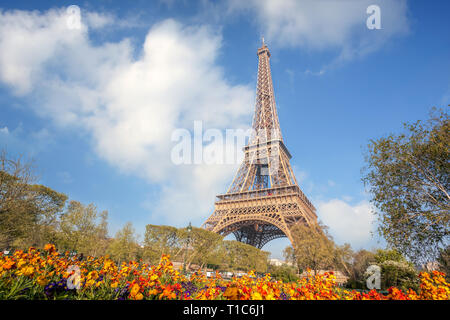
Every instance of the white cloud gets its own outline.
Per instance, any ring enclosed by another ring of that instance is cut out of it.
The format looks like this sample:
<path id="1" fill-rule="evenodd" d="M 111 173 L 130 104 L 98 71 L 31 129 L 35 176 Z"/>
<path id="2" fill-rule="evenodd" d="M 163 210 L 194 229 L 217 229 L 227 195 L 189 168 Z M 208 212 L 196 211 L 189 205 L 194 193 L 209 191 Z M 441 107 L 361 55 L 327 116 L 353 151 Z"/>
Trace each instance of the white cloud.
<path id="1" fill-rule="evenodd" d="M 0 128 L 0 132 L 1 134 L 5 134 L 5 135 L 9 134 L 9 130 L 8 127 L 4 126 L 6 127 Z"/>
<path id="2" fill-rule="evenodd" d="M 192 129 L 193 120 L 202 120 L 204 128 L 227 128 L 244 127 L 250 123 L 250 116 L 253 110 L 253 87 L 229 84 L 216 60 L 219 53 L 222 40 L 220 35 L 210 28 L 202 25 L 186 26 L 170 19 L 153 26 L 149 31 L 138 58 L 134 58 L 132 53 L 136 50 L 128 39 L 117 42 L 94 45 L 89 37 L 89 23 L 99 28 L 109 22 L 109 16 L 103 17 L 101 13 L 90 13 L 88 24 L 84 18 L 80 29 L 67 29 L 65 9 L 42 12 L 10 11 L 0 12 L 0 81 L 10 86 L 15 94 L 30 99 L 29 107 L 42 117 L 48 118 L 63 130 L 68 127 L 79 129 L 91 138 L 92 145 L 98 156 L 124 172 L 143 177 L 149 182 L 161 184 L 161 201 L 151 206 L 158 209 L 157 214 L 180 224 L 194 217 L 206 217 L 209 213 L 208 208 L 212 207 L 215 193 L 229 180 L 232 169 L 209 165 L 175 166 L 170 162 L 171 132 L 178 127 Z"/>
<path id="3" fill-rule="evenodd" d="M 341 244 L 346 243 L 350 243 L 355 248 L 359 248 L 367 246 L 373 241 L 371 234 L 375 231 L 375 222 L 376 218 L 369 202 L 365 200 L 355 205 L 351 205 L 343 200 L 337 199 L 331 199 L 333 200 L 318 203 L 317 208 L 319 219 L 330 228 L 330 232 L 334 238 L 336 242 Z"/>
<path id="4" fill-rule="evenodd" d="M 373 0 L 338 1 L 332 0 L 251 0 L 247 1 L 229 0 L 228 5 L 230 12 L 248 12 L 250 17 L 254 17 L 254 23 L 260 27 L 260 31 L 269 43 L 282 47 L 300 47 L 306 50 L 338 49 L 339 55 L 332 64 L 378 50 L 387 41 L 395 36 L 405 34 L 409 28 L 407 16 L 407 0 L 380 0 L 375 2 L 381 9 L 381 30 L 367 30 L 366 21 L 369 16 L 366 12 L 368 6 L 374 4 Z M 307 70 L 307 74 L 323 75 L 327 67 L 323 67 L 318 73 Z"/>

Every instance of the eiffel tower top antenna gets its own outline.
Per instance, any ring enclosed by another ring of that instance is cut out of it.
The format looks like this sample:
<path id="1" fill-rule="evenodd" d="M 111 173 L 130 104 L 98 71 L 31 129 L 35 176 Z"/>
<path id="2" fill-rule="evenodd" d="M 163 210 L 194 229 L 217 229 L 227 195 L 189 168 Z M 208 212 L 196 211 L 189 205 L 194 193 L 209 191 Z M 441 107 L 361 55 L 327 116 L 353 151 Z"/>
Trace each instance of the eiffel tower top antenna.
<path id="1" fill-rule="evenodd" d="M 251 139 L 251 143 L 254 144 L 261 142 L 261 138 L 268 140 L 283 140 L 282 138 L 276 106 L 269 59 L 270 59 L 270 52 L 265 42 L 264 36 L 262 36 L 262 46 L 257 50 L 258 62 L 258 70 L 256 90 L 256 95 L 255 110 L 252 127 L 254 131 Z"/>

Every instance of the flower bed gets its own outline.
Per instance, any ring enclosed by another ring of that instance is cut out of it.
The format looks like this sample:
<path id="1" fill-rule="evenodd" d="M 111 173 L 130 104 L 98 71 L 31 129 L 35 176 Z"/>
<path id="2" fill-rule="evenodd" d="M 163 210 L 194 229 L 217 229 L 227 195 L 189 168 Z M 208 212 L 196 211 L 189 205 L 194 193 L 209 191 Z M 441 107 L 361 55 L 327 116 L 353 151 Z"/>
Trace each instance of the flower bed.
<path id="1" fill-rule="evenodd" d="M 107 257 L 94 258 L 88 257 L 82 261 L 76 260 L 67 253 L 63 254 L 58 253 L 53 245 L 49 244 L 41 252 L 32 247 L 27 252 L 17 251 L 10 256 L 0 255 L 0 299 L 120 299 L 148 300 L 161 299 L 201 300 L 207 299 L 254 300 L 432 300 L 448 300 L 450 296 L 450 286 L 445 280 L 445 275 L 437 270 L 430 273 L 420 273 L 420 292 L 411 291 L 404 292 L 394 287 L 388 288 L 388 294 L 383 295 L 375 290 L 363 293 L 343 289 L 337 286 L 334 275 L 330 273 L 308 277 L 295 282 L 286 283 L 281 281 L 274 281 L 269 274 L 262 278 L 256 278 L 252 272 L 238 279 L 224 280 L 217 273 L 215 277 L 207 278 L 203 273 L 197 273 L 187 278 L 174 268 L 168 256 L 162 256 L 160 263 L 155 266 L 133 261 L 118 266 Z"/>

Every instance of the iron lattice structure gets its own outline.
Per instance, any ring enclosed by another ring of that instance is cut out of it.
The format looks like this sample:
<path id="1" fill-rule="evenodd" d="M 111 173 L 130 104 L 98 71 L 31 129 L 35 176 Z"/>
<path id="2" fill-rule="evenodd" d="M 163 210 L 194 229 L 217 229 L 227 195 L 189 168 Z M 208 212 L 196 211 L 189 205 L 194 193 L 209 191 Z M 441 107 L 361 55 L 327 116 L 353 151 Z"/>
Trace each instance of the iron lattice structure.
<path id="1" fill-rule="evenodd" d="M 304 224 L 311 225 L 317 223 L 316 209 L 299 188 L 289 161 L 291 156 L 282 139 L 275 101 L 270 66 L 270 52 L 263 40 L 262 47 L 257 50 L 258 60 L 258 73 L 256 93 L 255 113 L 252 126 L 253 130 L 248 144 L 244 149 L 244 159 L 226 193 L 218 195 L 213 214 L 209 217 L 203 225 L 205 229 L 218 233 L 224 236 L 233 233 L 238 241 L 260 248 L 270 241 L 277 238 L 286 237 L 295 245 L 290 231 L 297 224 Z"/>

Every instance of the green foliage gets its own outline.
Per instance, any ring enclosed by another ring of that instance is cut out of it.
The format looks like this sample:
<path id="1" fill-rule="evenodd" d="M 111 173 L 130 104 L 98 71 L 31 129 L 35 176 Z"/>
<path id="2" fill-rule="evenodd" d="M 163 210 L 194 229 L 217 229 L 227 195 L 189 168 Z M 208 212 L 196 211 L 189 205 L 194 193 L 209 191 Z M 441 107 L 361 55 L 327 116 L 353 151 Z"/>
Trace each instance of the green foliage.
<path id="1" fill-rule="evenodd" d="M 416 290 L 418 289 L 418 275 L 412 263 L 407 261 L 407 259 L 398 251 L 394 249 L 378 249 L 374 252 L 364 250 L 360 250 L 353 254 L 353 261 L 350 265 L 351 273 L 349 278 L 345 286 L 354 289 L 367 289 L 366 284 L 366 280 L 369 275 L 365 272 L 370 265 L 378 265 L 381 269 L 381 289 L 386 290 L 390 287 L 394 286 L 406 292 L 409 288 Z"/>
<path id="2" fill-rule="evenodd" d="M 347 244 L 345 244 L 341 246 L 335 244 L 334 246 L 333 263 L 332 261 L 333 269 L 342 271 L 345 275 L 350 276 L 352 275 L 351 265 L 353 261 L 353 251 L 350 245 L 350 244 L 345 243 Z"/>
<path id="3" fill-rule="evenodd" d="M 96 208 L 93 204 L 85 205 L 77 201 L 70 201 L 67 209 L 62 216 L 60 221 L 59 228 L 58 239 L 56 243 L 62 250 L 76 251 L 85 255 L 97 256 L 105 254 L 105 251 L 108 245 L 107 232 L 107 212 L 98 213 Z"/>
<path id="4" fill-rule="evenodd" d="M 377 249 L 375 253 L 374 259 L 377 264 L 381 264 L 385 262 L 385 261 L 406 262 L 406 259 L 398 250 L 394 249 Z"/>
<path id="5" fill-rule="evenodd" d="M 207 265 L 216 269 L 231 270 L 241 270 L 245 271 L 254 270 L 258 272 L 266 272 L 267 268 L 267 261 L 269 253 L 258 249 L 252 246 L 236 241 L 224 241 L 222 236 L 213 232 L 200 228 L 192 227 L 189 232 L 188 228 L 177 228 L 169 226 L 147 225 L 144 241 L 144 258 L 152 263 L 158 262 L 162 254 L 170 254 L 173 258 L 186 264 L 187 268 L 194 263 L 202 267 Z"/>
<path id="6" fill-rule="evenodd" d="M 444 272 L 446 275 L 447 282 L 449 281 L 450 277 L 450 246 L 448 246 L 444 249 L 441 249 L 439 253 L 439 255 L 437 261 L 438 262 L 440 271 Z"/>
<path id="7" fill-rule="evenodd" d="M 298 280 L 299 278 L 296 273 L 297 271 L 294 267 L 286 265 L 277 266 L 269 264 L 268 269 L 268 271 L 275 280 L 280 280 L 284 282 L 293 282 Z"/>
<path id="8" fill-rule="evenodd" d="M 263 251 L 257 248 L 247 244 L 234 240 L 228 240 L 223 242 L 222 246 L 224 251 L 222 263 L 222 268 L 226 270 L 231 270 L 236 271 L 240 270 L 245 271 L 254 270 L 257 272 L 263 273 L 267 271 L 267 261 L 269 256 L 269 252 Z"/>
<path id="9" fill-rule="evenodd" d="M 0 300 L 19 300 L 26 299 L 30 296 L 30 292 L 23 293 L 26 291 L 31 291 L 28 289 L 32 288 L 32 291 L 37 291 L 35 284 L 33 280 L 22 276 L 20 276 L 16 279 L 9 279 L 9 281 L 0 281 Z"/>
<path id="10" fill-rule="evenodd" d="M 418 289 L 418 285 L 417 281 L 418 275 L 412 263 L 407 261 L 407 260 L 397 249 L 377 249 L 374 258 L 377 265 L 381 267 L 381 285 L 383 290 L 393 286 L 397 287 L 405 291 L 409 288 L 416 290 Z"/>
<path id="11" fill-rule="evenodd" d="M 397 287 L 402 290 L 406 292 L 410 288 L 416 291 L 418 290 L 418 275 L 416 271 L 413 266 L 405 261 L 398 261 L 386 260 L 378 265 L 381 267 L 381 286 L 384 290 L 390 287 Z"/>
<path id="12" fill-rule="evenodd" d="M 450 163 L 449 159 L 450 131 L 450 122 L 447 112 L 441 111 L 436 115 L 432 115 L 427 122 L 418 121 L 412 124 L 405 124 L 406 133 L 384 137 L 369 143 L 366 158 L 367 165 L 363 170 L 363 180 L 372 195 L 372 202 L 378 210 L 379 220 L 379 232 L 386 240 L 389 245 L 397 249 L 417 264 L 421 262 L 433 260 L 437 256 L 439 248 L 449 241 L 450 207 Z"/>
<path id="13" fill-rule="evenodd" d="M 162 254 L 169 254 L 176 257 L 179 246 L 180 248 L 181 243 L 180 234 L 177 228 L 171 226 L 157 225 L 150 225 L 150 224 L 146 226 L 144 238 L 144 259 L 145 259 L 152 263 L 156 263 L 159 261 Z"/>
<path id="14" fill-rule="evenodd" d="M 350 275 L 348 280 L 346 286 L 353 289 L 366 289 L 366 280 L 364 275 L 366 271 L 369 266 L 376 263 L 375 253 L 363 249 L 353 253 L 350 266 Z"/>
<path id="15" fill-rule="evenodd" d="M 107 252 L 113 260 L 119 263 L 123 262 L 127 262 L 138 258 L 140 251 L 135 234 L 135 231 L 131 223 L 132 222 L 127 222 L 123 228 L 117 232 L 114 238 L 108 248 Z"/>
<path id="16" fill-rule="evenodd" d="M 2 151 L 0 154 L 0 248 L 26 248 L 30 246 L 43 246 L 45 243 L 54 241 L 56 237 L 57 222 L 67 200 L 67 196 L 42 185 L 34 184 L 36 179 L 32 171 L 32 164 L 29 162 L 23 162 L 21 158 L 13 159 L 8 158 L 6 152 Z"/>
<path id="17" fill-rule="evenodd" d="M 283 251 L 283 257 L 284 257 L 286 262 L 289 262 L 294 265 L 296 264 L 295 250 L 294 249 L 292 246 L 287 246 Z"/>
<path id="18" fill-rule="evenodd" d="M 192 263 L 196 263 L 202 266 L 206 265 L 211 258 L 220 250 L 220 245 L 223 240 L 222 236 L 216 233 L 206 230 L 202 228 L 192 227 L 190 232 L 184 228 L 179 230 L 179 237 L 183 242 L 188 244 L 188 255 L 186 259 L 186 262 L 188 266 Z"/>
<path id="19" fill-rule="evenodd" d="M 303 270 L 309 268 L 315 271 L 322 269 L 328 269 L 333 267 L 333 261 L 335 257 L 335 245 L 327 231 L 327 227 L 320 223 L 319 224 L 311 226 L 301 224 L 296 226 L 291 232 L 294 240 L 294 253 L 298 267 Z"/>

